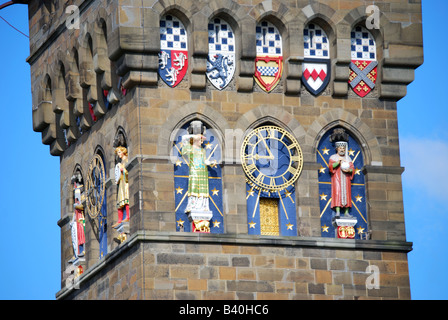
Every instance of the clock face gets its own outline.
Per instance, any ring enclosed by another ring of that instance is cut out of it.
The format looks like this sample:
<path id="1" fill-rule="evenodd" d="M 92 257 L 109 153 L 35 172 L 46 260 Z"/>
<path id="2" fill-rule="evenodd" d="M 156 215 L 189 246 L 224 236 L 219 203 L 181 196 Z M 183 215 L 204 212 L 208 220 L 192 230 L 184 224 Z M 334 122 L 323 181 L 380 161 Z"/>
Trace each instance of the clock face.
<path id="1" fill-rule="evenodd" d="M 92 219 L 96 218 L 100 212 L 106 197 L 105 196 L 106 185 L 105 170 L 104 163 L 100 155 L 96 154 L 91 161 L 89 166 L 88 173 L 86 181 L 86 191 L 87 196 L 86 201 L 87 206 L 86 207 L 87 211 Z"/>
<path id="2" fill-rule="evenodd" d="M 258 188 L 268 192 L 279 192 L 290 186 L 296 181 L 300 174 L 303 166 L 303 155 L 300 146 L 295 138 L 289 132 L 282 128 L 275 126 L 263 126 L 255 129 L 246 136 L 243 142 L 241 150 L 241 158 L 243 169 L 250 183 L 255 185 Z"/>

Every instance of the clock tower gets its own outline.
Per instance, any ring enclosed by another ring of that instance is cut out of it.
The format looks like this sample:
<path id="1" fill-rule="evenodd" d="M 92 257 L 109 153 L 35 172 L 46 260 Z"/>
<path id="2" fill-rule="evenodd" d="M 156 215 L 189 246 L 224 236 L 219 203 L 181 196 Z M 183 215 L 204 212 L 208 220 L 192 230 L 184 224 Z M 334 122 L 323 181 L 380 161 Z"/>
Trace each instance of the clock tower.
<path id="1" fill-rule="evenodd" d="M 29 0 L 29 6 L 32 97 L 33 130 L 40 133 L 52 156 L 60 158 L 61 210 L 60 214 L 61 270 L 61 286 L 56 299 L 208 299 L 411 299 L 407 255 L 413 244 L 406 238 L 398 138 L 397 107 L 414 77 L 414 70 L 423 63 L 421 1 L 376 1 L 372 7 L 360 0 L 263 1 L 229 0 L 194 1 L 188 0 L 77 0 L 71 1 Z"/>

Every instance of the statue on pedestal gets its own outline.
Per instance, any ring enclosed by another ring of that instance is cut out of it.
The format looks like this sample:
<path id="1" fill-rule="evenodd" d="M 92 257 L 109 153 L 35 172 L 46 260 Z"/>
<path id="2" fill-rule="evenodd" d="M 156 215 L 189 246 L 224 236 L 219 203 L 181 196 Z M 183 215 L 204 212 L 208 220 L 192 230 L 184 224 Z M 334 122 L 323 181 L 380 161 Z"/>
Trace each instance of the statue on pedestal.
<path id="1" fill-rule="evenodd" d="M 205 135 L 206 128 L 201 121 L 192 121 L 188 129 L 188 134 L 182 136 L 182 156 L 186 156 L 189 161 L 189 171 L 188 200 L 187 207 L 185 211 L 193 223 L 193 232 L 210 232 L 209 222 L 213 215 L 209 207 L 209 189 L 208 172 L 207 165 L 211 164 L 206 158 L 206 152 L 202 145 L 206 138 Z"/>
<path id="2" fill-rule="evenodd" d="M 73 188 L 74 202 L 74 211 L 72 219 L 70 223 L 71 232 L 74 255 L 70 262 L 73 263 L 84 257 L 85 233 L 85 222 L 83 200 L 84 202 L 84 186 L 82 181 L 82 177 L 79 171 L 74 174 L 71 179 Z"/>
<path id="3" fill-rule="evenodd" d="M 117 195 L 117 200 L 118 220 L 112 227 L 118 229 L 123 222 L 129 222 L 130 217 L 129 200 L 129 191 L 128 176 L 128 172 L 125 167 L 128 160 L 128 155 L 127 148 L 120 146 L 115 149 L 115 153 L 121 161 L 115 165 L 115 181 L 118 186 Z"/>
<path id="4" fill-rule="evenodd" d="M 337 228 L 337 234 L 338 238 L 355 238 L 355 232 L 354 227 L 358 220 L 349 214 L 349 211 L 352 206 L 351 183 L 355 173 L 355 169 L 352 160 L 348 154 L 348 143 L 349 137 L 343 128 L 336 128 L 330 138 L 330 142 L 334 142 L 336 153 L 331 156 L 329 160 L 329 170 L 331 178 L 331 194 L 332 198 L 330 207 L 336 211 L 334 223 Z M 340 214 L 341 208 L 344 210 L 344 216 L 341 218 Z"/>
<path id="5" fill-rule="evenodd" d="M 351 181 L 354 177 L 355 169 L 352 161 L 348 154 L 348 135 L 343 129 L 339 128 L 334 130 L 333 134 L 330 137 L 330 141 L 335 143 L 336 153 L 331 156 L 329 162 L 329 169 L 331 177 L 332 195 L 332 200 L 331 207 L 336 210 L 336 216 L 339 217 L 341 208 L 344 208 L 344 216 L 349 216 L 349 210 L 352 206 L 351 201 Z"/>

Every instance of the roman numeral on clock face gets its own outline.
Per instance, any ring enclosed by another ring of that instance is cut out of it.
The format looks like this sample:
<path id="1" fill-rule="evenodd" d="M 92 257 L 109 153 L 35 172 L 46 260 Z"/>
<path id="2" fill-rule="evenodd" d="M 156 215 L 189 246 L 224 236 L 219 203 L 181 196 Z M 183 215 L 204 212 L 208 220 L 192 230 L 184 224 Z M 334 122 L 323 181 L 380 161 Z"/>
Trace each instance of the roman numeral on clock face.
<path id="1" fill-rule="evenodd" d="M 294 143 L 289 145 L 286 147 L 290 150 L 294 148 L 297 148 L 298 146 L 298 145 Z"/>
<path id="2" fill-rule="evenodd" d="M 249 161 L 253 161 L 253 155 L 251 154 L 246 155 L 248 154 L 244 155 L 244 160 L 247 164 Z"/>
<path id="3" fill-rule="evenodd" d="M 287 171 L 291 173 L 291 174 L 295 174 L 297 170 L 297 169 L 291 166 L 290 166 Z"/>
<path id="4" fill-rule="evenodd" d="M 265 175 L 264 177 L 264 175 L 260 173 L 257 177 L 256 179 L 256 183 L 258 184 L 263 183 Z"/>
<path id="5" fill-rule="evenodd" d="M 257 168 L 255 164 L 254 163 L 247 166 L 247 168 L 249 173 L 252 174 L 256 169 L 257 171 Z"/>

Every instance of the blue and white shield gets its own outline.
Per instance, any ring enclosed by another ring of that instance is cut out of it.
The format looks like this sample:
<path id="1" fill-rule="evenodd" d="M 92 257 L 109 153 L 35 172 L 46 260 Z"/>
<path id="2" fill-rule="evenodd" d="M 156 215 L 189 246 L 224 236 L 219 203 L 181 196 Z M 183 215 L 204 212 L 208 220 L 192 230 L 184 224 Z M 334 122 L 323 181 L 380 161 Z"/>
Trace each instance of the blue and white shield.
<path id="1" fill-rule="evenodd" d="M 207 68 L 206 73 L 209 80 L 217 89 L 222 90 L 229 84 L 233 77 L 235 70 L 235 40 L 234 33 L 230 25 L 222 19 L 216 18 L 214 20 L 209 22 L 208 26 L 209 44 L 209 53 L 207 63 Z"/>

